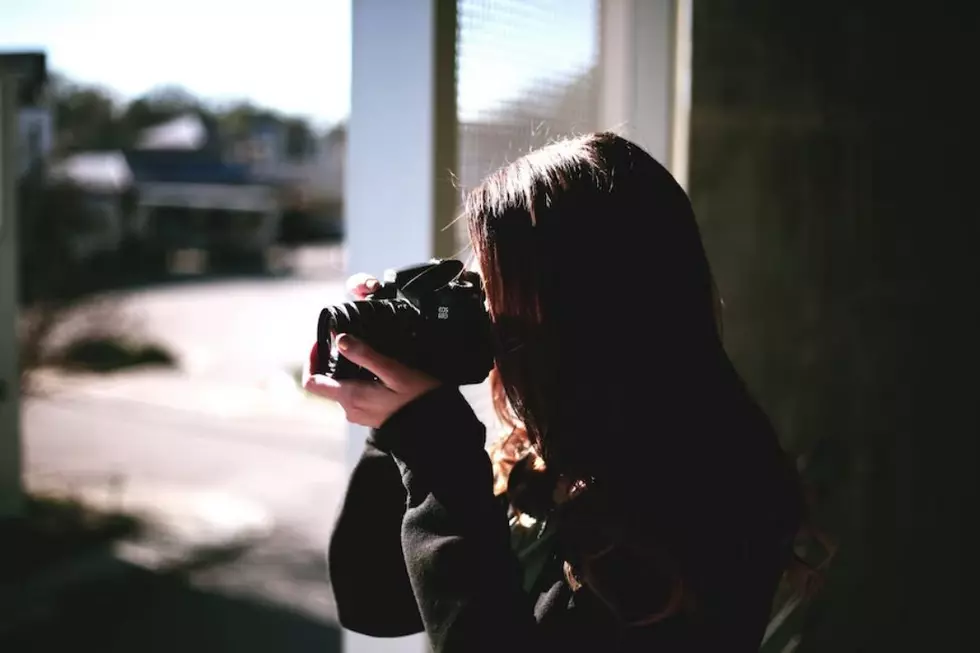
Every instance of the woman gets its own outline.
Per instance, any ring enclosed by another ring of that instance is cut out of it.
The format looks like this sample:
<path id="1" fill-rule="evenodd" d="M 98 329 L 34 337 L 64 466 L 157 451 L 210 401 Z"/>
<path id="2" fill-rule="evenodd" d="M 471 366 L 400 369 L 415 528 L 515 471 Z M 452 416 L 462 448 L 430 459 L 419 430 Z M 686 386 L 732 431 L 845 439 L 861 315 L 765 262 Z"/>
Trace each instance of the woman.
<path id="1" fill-rule="evenodd" d="M 795 469 L 781 450 L 769 422 L 750 397 L 721 346 L 715 288 L 689 201 L 669 173 L 639 147 L 613 134 L 595 134 L 554 144 L 528 155 L 490 177 L 470 195 L 465 208 L 474 253 L 483 279 L 498 349 L 491 381 L 496 410 L 510 432 L 486 454 L 484 428 L 459 392 L 379 354 L 347 335 L 337 339 L 347 358 L 373 371 L 382 383 L 345 382 L 307 373 L 306 389 L 340 403 L 350 421 L 375 429 L 352 477 L 331 542 L 330 571 L 342 625 L 376 637 L 426 631 L 434 652 L 527 651 L 758 651 L 777 585 L 793 558 L 792 541 L 803 520 L 802 496 Z M 513 526 L 534 522 L 546 552 L 530 575 L 512 547 Z M 354 295 L 370 294 L 376 280 L 356 277 Z"/>

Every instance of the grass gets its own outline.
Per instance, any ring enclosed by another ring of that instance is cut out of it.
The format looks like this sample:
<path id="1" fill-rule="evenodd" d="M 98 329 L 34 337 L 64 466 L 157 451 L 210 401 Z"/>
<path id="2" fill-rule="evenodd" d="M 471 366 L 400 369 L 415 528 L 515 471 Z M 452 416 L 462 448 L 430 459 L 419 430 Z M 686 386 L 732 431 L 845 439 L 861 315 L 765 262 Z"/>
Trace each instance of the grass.
<path id="1" fill-rule="evenodd" d="M 31 496 L 27 500 L 22 516 L 0 522 L 0 539 L 3 543 L 4 556 L 0 563 L 0 584 L 22 581 L 43 570 L 74 556 L 139 532 L 141 525 L 137 518 L 122 513 L 99 511 L 75 499 L 43 496 Z"/>
<path id="2" fill-rule="evenodd" d="M 177 364 L 174 356 L 164 348 L 151 344 L 137 344 L 122 339 L 109 337 L 91 337 L 74 341 L 63 349 L 55 358 L 55 363 L 64 368 L 75 371 L 109 372 L 136 367 L 152 366 L 163 367 L 173 367 Z"/>

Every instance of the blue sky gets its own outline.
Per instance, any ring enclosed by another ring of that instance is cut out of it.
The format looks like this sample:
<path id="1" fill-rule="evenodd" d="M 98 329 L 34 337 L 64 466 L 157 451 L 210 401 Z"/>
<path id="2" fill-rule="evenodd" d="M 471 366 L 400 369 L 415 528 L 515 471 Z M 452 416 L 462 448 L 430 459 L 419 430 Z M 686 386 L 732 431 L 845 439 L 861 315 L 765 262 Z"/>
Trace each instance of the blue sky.
<path id="1" fill-rule="evenodd" d="M 50 68 L 78 81 L 102 85 L 128 99 L 161 85 L 176 84 L 216 103 L 246 99 L 290 113 L 307 116 L 324 126 L 343 118 L 349 110 L 350 62 L 350 0 L 6 0 L 0 0 L 0 50 L 41 47 L 48 52 Z M 595 0 L 467 0 L 461 18 L 460 111 L 472 114 L 514 95 L 540 76 L 553 76 L 582 69 L 594 57 Z"/>

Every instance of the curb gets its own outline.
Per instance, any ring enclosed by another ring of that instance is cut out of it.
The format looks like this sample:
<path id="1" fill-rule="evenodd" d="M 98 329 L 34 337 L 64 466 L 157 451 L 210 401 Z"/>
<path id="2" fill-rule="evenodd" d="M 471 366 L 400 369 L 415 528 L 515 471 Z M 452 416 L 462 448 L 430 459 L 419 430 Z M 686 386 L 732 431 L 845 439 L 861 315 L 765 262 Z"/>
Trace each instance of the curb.
<path id="1" fill-rule="evenodd" d="M 36 374 L 24 399 L 54 400 L 80 398 L 125 402 L 137 406 L 145 406 L 199 413 L 225 418 L 271 418 L 312 424 L 343 421 L 342 411 L 335 404 L 309 395 L 285 372 L 269 373 L 265 377 L 230 382 L 211 375 L 192 375 L 172 370 L 136 370 L 104 375 L 58 374 L 47 371 Z"/>

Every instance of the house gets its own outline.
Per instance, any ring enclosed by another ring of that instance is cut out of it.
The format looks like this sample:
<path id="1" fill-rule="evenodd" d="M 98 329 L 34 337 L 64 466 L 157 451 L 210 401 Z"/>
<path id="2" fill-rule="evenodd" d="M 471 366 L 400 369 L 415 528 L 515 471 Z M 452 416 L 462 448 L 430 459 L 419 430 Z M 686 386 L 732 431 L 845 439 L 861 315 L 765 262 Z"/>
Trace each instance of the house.
<path id="1" fill-rule="evenodd" d="M 308 240 L 337 239 L 342 237 L 344 232 L 343 213 L 344 175 L 346 151 L 346 128 L 341 124 L 319 138 L 311 156 L 293 167 L 288 180 L 283 186 L 285 192 L 284 201 L 283 235 L 286 240 L 292 242 Z"/>
<path id="2" fill-rule="evenodd" d="M 257 171 L 254 160 L 233 157 L 214 127 L 195 114 L 185 114 L 141 132 L 134 148 L 125 151 L 77 153 L 51 165 L 49 173 L 50 180 L 70 182 L 83 189 L 105 220 L 98 228 L 98 246 L 88 247 L 103 251 L 134 245 L 147 257 L 164 261 L 170 253 L 183 249 L 199 249 L 214 254 L 229 254 L 261 257 L 278 241 L 282 214 L 279 183 Z"/>
<path id="3" fill-rule="evenodd" d="M 59 184 L 68 183 L 79 190 L 85 210 L 86 219 L 82 224 L 75 223 L 70 248 L 75 258 L 80 260 L 115 253 L 125 244 L 127 219 L 131 210 L 132 196 L 132 173 L 124 156 L 119 152 L 85 152 L 69 156 L 48 166 L 47 177 L 49 183 Z"/>
<path id="4" fill-rule="evenodd" d="M 22 177 L 31 169 L 43 163 L 50 155 L 53 149 L 54 116 L 51 109 L 41 104 L 26 104 L 21 106 L 17 116 L 18 128 L 18 150 L 16 159 L 18 163 L 17 176 Z"/>

